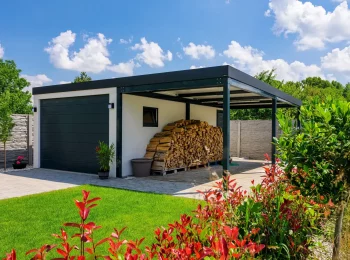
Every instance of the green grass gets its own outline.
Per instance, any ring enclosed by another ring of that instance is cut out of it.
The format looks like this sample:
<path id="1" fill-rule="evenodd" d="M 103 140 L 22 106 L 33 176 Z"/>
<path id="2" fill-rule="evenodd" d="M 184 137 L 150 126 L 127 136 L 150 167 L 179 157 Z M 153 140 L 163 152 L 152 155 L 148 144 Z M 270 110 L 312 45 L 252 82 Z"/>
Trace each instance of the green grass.
<path id="1" fill-rule="evenodd" d="M 179 219 L 179 216 L 184 213 L 189 213 L 196 208 L 198 201 L 194 200 L 163 195 L 92 186 L 88 185 L 57 191 L 4 200 L 0 200 L 0 259 L 14 247 L 17 251 L 18 259 L 25 259 L 24 255 L 29 249 L 36 248 L 46 243 L 51 244 L 58 243 L 57 239 L 53 238 L 51 234 L 60 232 L 63 222 L 75 222 L 80 220 L 73 199 L 81 199 L 81 190 L 86 190 L 91 191 L 90 197 L 100 197 L 103 199 L 97 203 L 100 205 L 92 210 L 88 220 L 102 226 L 102 229 L 96 231 L 95 236 L 99 239 L 110 235 L 114 227 L 120 229 L 125 226 L 129 227 L 125 231 L 123 238 L 128 239 L 133 239 L 145 237 L 144 245 L 150 245 L 154 240 L 153 236 L 155 228 L 159 226 L 167 226 L 167 224 Z M 70 235 L 74 234 L 74 228 L 64 228 Z"/>

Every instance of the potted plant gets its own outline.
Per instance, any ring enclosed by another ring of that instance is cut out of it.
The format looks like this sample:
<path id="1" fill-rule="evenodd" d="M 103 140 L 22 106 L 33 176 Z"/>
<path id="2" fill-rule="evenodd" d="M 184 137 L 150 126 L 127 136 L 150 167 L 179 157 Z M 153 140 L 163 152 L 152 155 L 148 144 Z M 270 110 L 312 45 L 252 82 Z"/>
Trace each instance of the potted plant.
<path id="1" fill-rule="evenodd" d="M 27 163 L 25 162 L 24 161 L 24 156 L 18 156 L 16 160 L 14 161 L 13 166 L 14 169 L 22 169 L 26 168 Z"/>
<path id="2" fill-rule="evenodd" d="M 109 175 L 110 165 L 110 163 L 113 163 L 113 161 L 115 154 L 115 148 L 113 142 L 110 146 L 105 143 L 106 142 L 100 141 L 97 147 L 96 148 L 96 152 L 99 165 L 99 170 L 98 175 L 100 179 L 108 179 Z"/>

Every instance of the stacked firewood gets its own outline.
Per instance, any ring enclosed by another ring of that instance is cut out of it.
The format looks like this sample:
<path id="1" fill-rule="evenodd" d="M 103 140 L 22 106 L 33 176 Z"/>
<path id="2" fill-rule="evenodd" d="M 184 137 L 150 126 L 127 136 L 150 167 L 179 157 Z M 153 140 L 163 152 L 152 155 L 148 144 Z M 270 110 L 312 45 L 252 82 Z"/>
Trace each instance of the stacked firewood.
<path id="1" fill-rule="evenodd" d="M 145 157 L 154 159 L 153 160 L 152 170 L 159 171 L 164 171 L 172 169 L 185 168 L 200 165 L 205 165 L 211 162 L 222 160 L 223 152 L 223 137 L 221 128 L 210 126 L 207 122 L 196 120 L 179 120 L 164 127 L 162 132 L 156 134 L 150 141 L 147 147 Z"/>

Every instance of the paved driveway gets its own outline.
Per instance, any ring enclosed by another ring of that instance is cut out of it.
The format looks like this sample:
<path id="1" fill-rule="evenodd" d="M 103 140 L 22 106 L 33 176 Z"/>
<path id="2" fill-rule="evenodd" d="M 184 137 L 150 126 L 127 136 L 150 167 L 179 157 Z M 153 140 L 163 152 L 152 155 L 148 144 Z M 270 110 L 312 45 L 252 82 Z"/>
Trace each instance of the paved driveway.
<path id="1" fill-rule="evenodd" d="M 44 169 L 36 169 L 7 172 L 0 172 L 0 199 L 10 198 L 68 188 L 84 184 L 88 184 L 132 190 L 159 193 L 192 198 L 201 199 L 201 195 L 197 191 L 199 190 L 204 191 L 212 188 L 215 182 L 209 182 L 209 173 L 212 171 L 220 171 L 220 167 L 213 167 L 211 168 L 205 168 L 193 171 L 180 173 L 164 176 L 157 176 L 142 178 L 134 178 L 101 180 L 95 175 L 86 174 Z M 263 171 L 261 162 L 253 162 L 247 165 L 242 161 L 239 167 L 232 167 L 231 173 L 235 173 L 234 177 L 243 189 L 249 189 L 252 179 L 259 183 Z"/>

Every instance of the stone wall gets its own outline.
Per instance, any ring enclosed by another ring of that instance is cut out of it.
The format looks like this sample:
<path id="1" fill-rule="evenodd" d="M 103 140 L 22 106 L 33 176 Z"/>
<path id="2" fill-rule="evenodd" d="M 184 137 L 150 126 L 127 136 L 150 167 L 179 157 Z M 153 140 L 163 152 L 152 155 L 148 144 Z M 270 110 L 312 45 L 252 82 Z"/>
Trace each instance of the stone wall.
<path id="1" fill-rule="evenodd" d="M 233 120 L 230 125 L 231 129 L 231 143 L 230 148 L 231 156 L 236 157 L 240 157 L 249 159 L 264 160 L 264 154 L 268 153 L 271 157 L 272 143 L 272 124 L 271 120 Z M 281 133 L 277 123 L 277 137 Z"/>
<path id="2" fill-rule="evenodd" d="M 7 167 L 11 167 L 14 160 L 19 156 L 24 156 L 26 161 L 31 165 L 33 161 L 33 153 L 32 149 L 33 145 L 33 115 L 19 115 L 17 114 L 12 116 L 15 124 L 10 141 L 6 143 Z M 0 168 L 3 167 L 4 161 L 4 148 L 2 142 L 0 145 Z"/>

